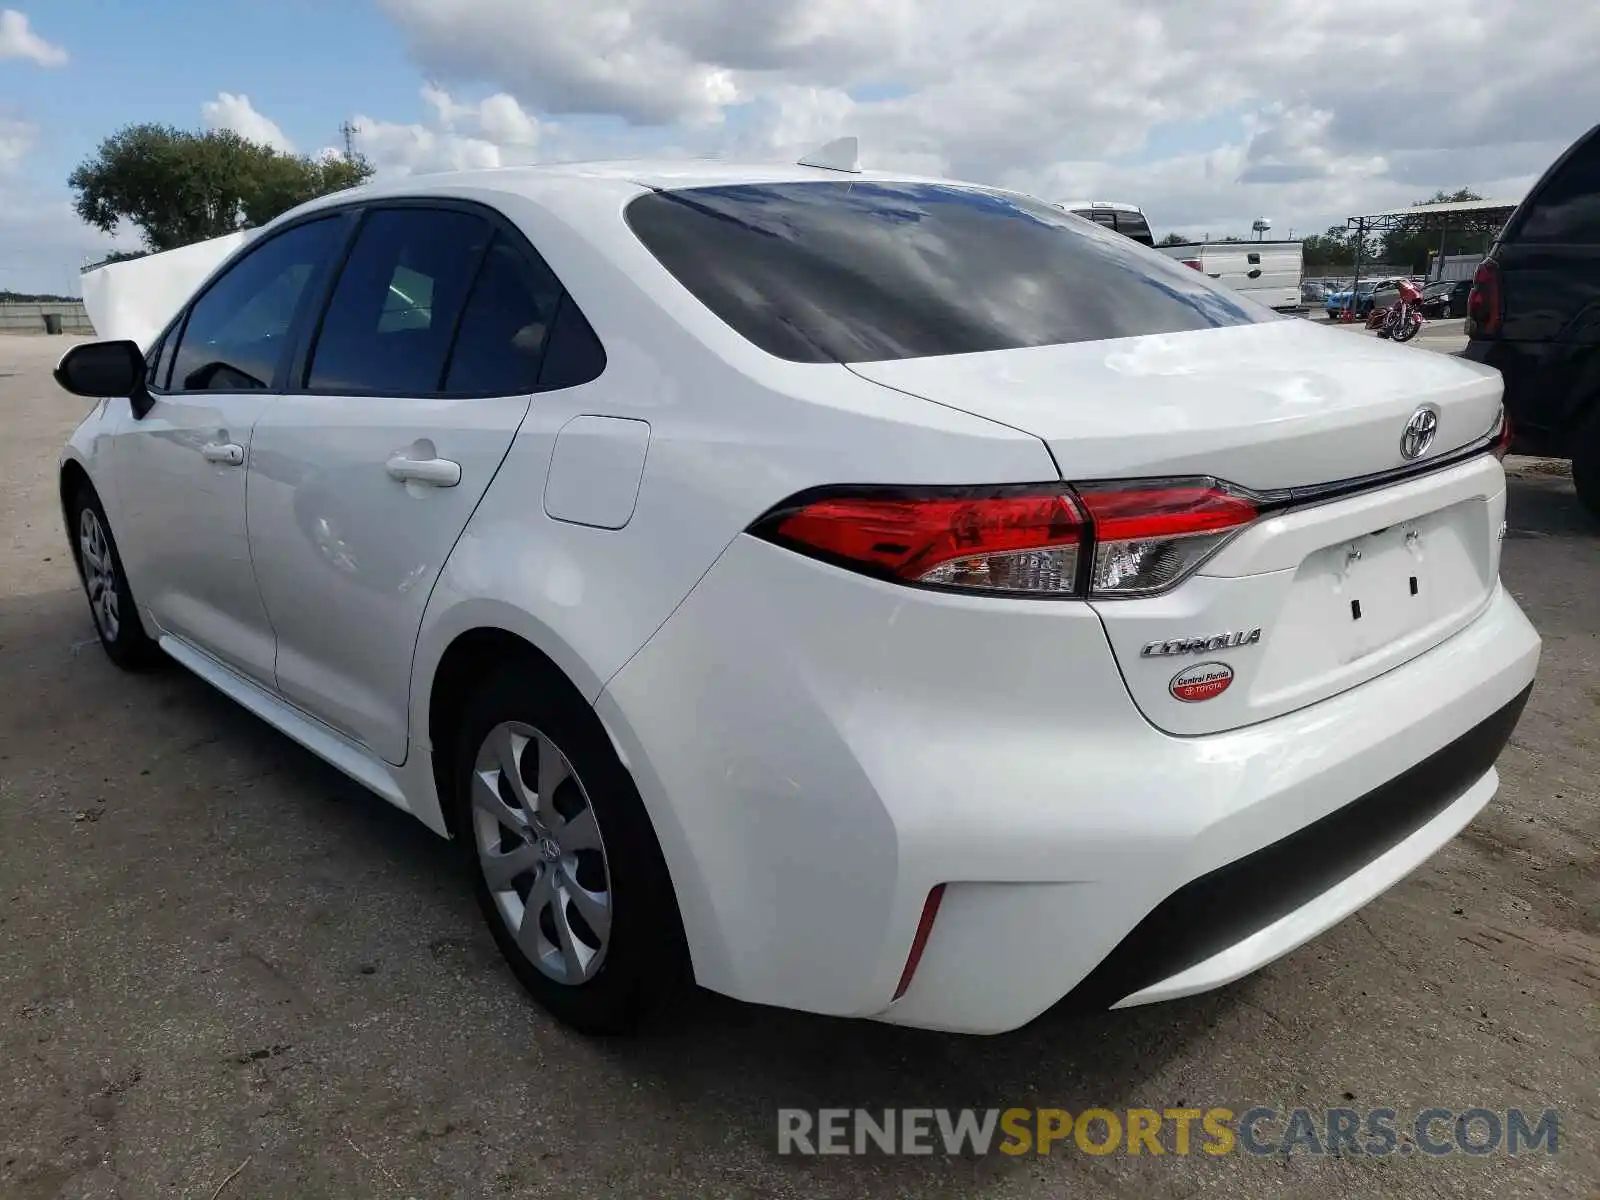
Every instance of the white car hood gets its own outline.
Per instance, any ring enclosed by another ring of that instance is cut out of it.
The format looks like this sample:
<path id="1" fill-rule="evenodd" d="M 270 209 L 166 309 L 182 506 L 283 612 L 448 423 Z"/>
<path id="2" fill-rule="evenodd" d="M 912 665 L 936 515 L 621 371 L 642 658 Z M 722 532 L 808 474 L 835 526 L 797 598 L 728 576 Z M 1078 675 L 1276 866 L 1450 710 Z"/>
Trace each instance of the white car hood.
<path id="1" fill-rule="evenodd" d="M 1337 481 L 1404 466 L 1400 442 L 1410 416 L 1425 402 L 1439 409 L 1437 435 L 1426 456 L 1435 458 L 1494 431 L 1503 385 L 1497 371 L 1412 345 L 1398 346 L 1352 331 L 1322 329 L 1305 320 L 1287 319 L 1242 326 L 1013 350 L 852 364 L 850 370 L 876 382 L 1031 433 L 1047 442 L 1065 479 L 1086 479 L 1206 473 L 1252 489 L 1277 489 Z"/>
<path id="2" fill-rule="evenodd" d="M 176 312 L 228 256 L 258 232 L 247 230 L 160 253 L 98 267 L 83 274 L 81 281 L 84 306 L 98 338 L 105 340 L 133 340 L 146 350 Z"/>

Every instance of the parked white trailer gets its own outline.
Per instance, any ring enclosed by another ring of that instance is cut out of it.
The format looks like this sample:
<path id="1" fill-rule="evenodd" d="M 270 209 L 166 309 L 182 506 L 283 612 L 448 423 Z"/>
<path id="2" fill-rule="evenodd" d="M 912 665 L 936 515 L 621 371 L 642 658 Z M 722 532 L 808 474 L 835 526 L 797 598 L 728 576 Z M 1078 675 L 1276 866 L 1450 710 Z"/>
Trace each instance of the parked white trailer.
<path id="1" fill-rule="evenodd" d="M 1429 281 L 1446 281 L 1455 282 L 1472 279 L 1484 255 L 1475 253 L 1442 256 L 1434 255 L 1430 262 L 1427 277 Z"/>
<path id="2" fill-rule="evenodd" d="M 1303 307 L 1300 288 L 1303 266 L 1303 247 L 1300 241 L 1207 241 L 1158 246 L 1159 250 L 1269 307 L 1280 310 L 1295 310 Z"/>

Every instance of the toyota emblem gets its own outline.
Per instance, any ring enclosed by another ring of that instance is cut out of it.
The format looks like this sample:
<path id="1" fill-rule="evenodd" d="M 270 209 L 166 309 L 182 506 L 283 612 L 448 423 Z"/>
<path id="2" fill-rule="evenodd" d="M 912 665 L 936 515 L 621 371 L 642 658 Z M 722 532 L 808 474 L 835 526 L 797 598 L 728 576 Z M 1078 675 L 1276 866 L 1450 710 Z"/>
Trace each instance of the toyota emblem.
<path id="1" fill-rule="evenodd" d="M 1434 405 L 1425 405 L 1418 408 L 1410 417 L 1400 440 L 1401 455 L 1407 460 L 1416 460 L 1429 449 L 1436 435 L 1439 421 L 1439 411 Z"/>

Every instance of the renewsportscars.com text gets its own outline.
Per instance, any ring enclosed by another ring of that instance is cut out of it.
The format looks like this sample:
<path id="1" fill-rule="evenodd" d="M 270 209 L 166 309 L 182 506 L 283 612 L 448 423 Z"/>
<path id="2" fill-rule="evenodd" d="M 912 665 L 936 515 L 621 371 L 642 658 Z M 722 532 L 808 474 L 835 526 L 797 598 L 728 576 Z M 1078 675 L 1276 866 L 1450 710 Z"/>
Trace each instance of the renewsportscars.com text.
<path id="1" fill-rule="evenodd" d="M 777 1116 L 779 1154 L 822 1155 L 881 1154 L 1014 1155 L 1063 1153 L 1149 1155 L 1303 1154 L 1354 1156 L 1558 1153 L 1560 1120 L 1556 1109 L 1533 1113 L 1520 1109 L 1431 1107 L 1404 1114 L 1390 1108 L 1279 1109 L 1255 1105 L 1247 1108 L 1089 1108 L 1075 1114 L 1059 1108 L 959 1109 L 779 1109 Z"/>

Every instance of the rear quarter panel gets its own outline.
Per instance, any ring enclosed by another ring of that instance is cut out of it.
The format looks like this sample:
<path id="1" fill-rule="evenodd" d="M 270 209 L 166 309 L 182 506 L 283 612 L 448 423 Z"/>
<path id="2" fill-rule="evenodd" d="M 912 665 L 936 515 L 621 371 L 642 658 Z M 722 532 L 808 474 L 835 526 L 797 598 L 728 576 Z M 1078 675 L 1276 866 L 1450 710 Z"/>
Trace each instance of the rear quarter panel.
<path id="1" fill-rule="evenodd" d="M 422 624 L 412 674 L 412 736 L 425 737 L 431 679 L 452 640 L 472 628 L 491 627 L 513 632 L 545 652 L 590 701 L 678 606 L 734 538 L 772 505 L 805 488 L 832 483 L 990 483 L 1053 480 L 1058 475 L 1042 441 L 1016 430 L 863 380 L 839 365 L 784 363 L 742 340 L 685 291 L 627 232 L 620 209 L 638 188 L 615 195 L 620 246 L 597 248 L 552 204 L 492 197 L 523 229 L 584 310 L 606 350 L 607 368 L 590 384 L 536 395 L 505 462 L 442 570 Z M 557 435 L 576 416 L 620 417 L 649 424 L 649 438 L 632 518 L 618 530 L 554 520 L 546 511 L 545 486 Z"/>

